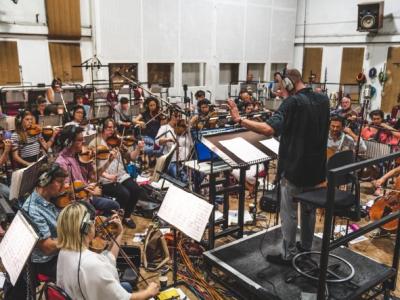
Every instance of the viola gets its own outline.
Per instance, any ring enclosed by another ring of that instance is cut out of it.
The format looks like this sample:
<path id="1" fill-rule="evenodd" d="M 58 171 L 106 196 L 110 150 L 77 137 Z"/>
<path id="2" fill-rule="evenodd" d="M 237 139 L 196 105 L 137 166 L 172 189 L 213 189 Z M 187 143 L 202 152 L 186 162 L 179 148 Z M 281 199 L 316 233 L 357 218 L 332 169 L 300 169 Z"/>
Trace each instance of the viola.
<path id="1" fill-rule="evenodd" d="M 97 160 L 108 160 L 110 156 L 110 151 L 108 147 L 104 145 L 98 145 L 96 149 L 96 154 Z"/>
<path id="2" fill-rule="evenodd" d="M 86 146 L 82 146 L 82 150 L 81 151 L 78 155 L 78 159 L 80 163 L 84 164 L 88 164 L 93 162 L 94 158 L 94 153 L 93 149 Z"/>
<path id="3" fill-rule="evenodd" d="M 58 196 L 55 201 L 55 205 L 59 208 L 63 208 L 72 203 L 75 199 L 78 200 L 87 199 L 89 195 L 89 194 L 86 190 L 87 186 L 84 182 L 80 181 L 74 181 L 70 187 L 69 189 L 65 190 L 61 193 Z"/>
<path id="4" fill-rule="evenodd" d="M 38 124 L 33 124 L 30 128 L 26 129 L 27 134 L 30 136 L 36 136 L 42 133 L 42 129 L 41 126 L 37 125 Z"/>
<path id="5" fill-rule="evenodd" d="M 211 111 L 213 112 L 210 112 L 206 115 L 199 115 L 198 120 L 196 125 L 197 129 L 201 130 L 206 127 L 209 128 L 215 128 L 218 121 L 218 113 L 215 111 Z"/>
<path id="6" fill-rule="evenodd" d="M 184 119 L 180 119 L 179 121 L 178 119 L 176 126 L 174 128 L 175 134 L 178 135 L 183 135 L 186 131 L 187 133 L 187 128 L 188 126 L 185 120 Z"/>
<path id="7" fill-rule="evenodd" d="M 121 138 L 119 136 L 115 135 L 111 136 L 106 139 L 107 146 L 108 144 L 109 146 L 115 148 L 113 147 L 117 147 L 120 146 L 121 142 Z"/>
<path id="8" fill-rule="evenodd" d="M 100 253 L 106 249 L 107 249 L 110 244 L 111 240 L 110 234 L 115 238 L 118 232 L 118 225 L 112 222 L 104 216 L 96 216 L 95 221 L 95 238 L 90 242 L 89 249 L 97 253 Z"/>

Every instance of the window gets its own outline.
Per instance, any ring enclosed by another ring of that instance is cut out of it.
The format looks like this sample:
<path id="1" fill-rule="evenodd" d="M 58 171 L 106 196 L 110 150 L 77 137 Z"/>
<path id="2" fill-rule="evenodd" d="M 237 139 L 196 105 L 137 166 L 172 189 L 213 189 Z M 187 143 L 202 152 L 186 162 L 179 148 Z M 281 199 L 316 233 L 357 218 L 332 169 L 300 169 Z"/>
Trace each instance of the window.
<path id="1" fill-rule="evenodd" d="M 129 83 L 127 79 L 121 76 L 122 75 L 135 81 L 139 80 L 138 79 L 137 75 L 138 65 L 137 63 L 109 63 L 108 65 L 110 82 L 114 90 L 119 90 L 124 84 Z"/>
<path id="2" fill-rule="evenodd" d="M 285 68 L 287 67 L 287 63 L 271 63 L 270 78 L 271 81 L 275 80 L 274 79 L 274 73 L 278 72 L 282 73 Z"/>
<path id="3" fill-rule="evenodd" d="M 219 78 L 219 83 L 223 85 L 227 85 L 231 83 L 232 82 L 238 82 L 239 80 L 239 63 L 221 63 L 220 65 Z"/>
<path id="4" fill-rule="evenodd" d="M 174 85 L 174 64 L 172 63 L 148 63 L 148 84 L 150 88 L 152 84 L 153 85 L 157 85 L 165 87 L 173 87 Z"/>
<path id="5" fill-rule="evenodd" d="M 18 55 L 17 42 L 2 41 L 0 44 L 0 85 L 15 84 L 20 84 L 19 62 Z"/>
<path id="6" fill-rule="evenodd" d="M 182 66 L 182 82 L 183 86 L 185 84 L 189 86 L 204 86 L 205 84 L 205 63 L 183 63 Z"/>
<path id="7" fill-rule="evenodd" d="M 53 73 L 53 78 L 60 78 L 64 82 L 69 82 L 73 81 L 78 82 L 83 82 L 82 69 L 83 68 L 73 67 L 81 64 L 82 60 L 81 59 L 80 44 L 74 43 L 57 43 L 49 42 L 49 46 L 51 62 Z"/>
<path id="8" fill-rule="evenodd" d="M 248 63 L 247 65 L 247 69 L 246 80 L 249 81 L 264 81 L 264 74 L 265 64 L 261 63 Z"/>

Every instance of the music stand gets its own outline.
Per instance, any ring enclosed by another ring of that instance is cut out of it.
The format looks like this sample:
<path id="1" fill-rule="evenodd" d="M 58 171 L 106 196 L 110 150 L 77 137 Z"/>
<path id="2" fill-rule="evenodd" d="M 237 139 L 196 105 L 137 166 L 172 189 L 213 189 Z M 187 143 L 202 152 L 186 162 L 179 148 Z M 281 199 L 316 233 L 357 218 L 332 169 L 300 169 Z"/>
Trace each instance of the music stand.
<path id="1" fill-rule="evenodd" d="M 239 183 L 236 187 L 230 187 L 224 188 L 230 192 L 238 192 L 239 196 L 238 215 L 238 224 L 231 228 L 227 228 L 216 234 L 215 229 L 216 222 L 215 219 L 215 210 L 213 210 L 210 218 L 209 241 L 209 247 L 211 250 L 214 246 L 214 239 L 228 235 L 237 234 L 238 239 L 243 236 L 245 200 L 245 191 L 246 171 L 251 165 L 255 165 L 269 161 L 277 158 L 276 151 L 267 147 L 268 143 L 261 143 L 268 139 L 263 135 L 245 129 L 239 128 L 215 133 L 203 134 L 200 141 L 213 153 L 214 153 L 223 160 L 232 168 L 237 168 L 240 170 Z M 217 192 L 215 188 L 216 183 L 215 178 L 210 176 L 210 199 L 215 208 L 215 196 Z M 211 159 L 211 173 L 213 173 L 213 167 L 214 161 Z M 224 206 L 224 220 L 228 217 Z M 219 189 L 218 193 L 222 193 Z"/>
<path id="2" fill-rule="evenodd" d="M 208 220 L 213 209 L 213 206 L 203 199 L 172 184 L 171 184 L 165 196 L 161 206 L 158 212 L 158 217 L 160 218 L 172 226 L 174 238 L 173 267 L 173 286 L 175 287 L 181 284 L 186 284 L 186 282 L 177 282 L 177 276 L 178 267 L 177 264 L 177 245 L 176 230 L 180 230 L 184 234 L 200 243 L 200 241 L 207 225 Z"/>
<path id="3" fill-rule="evenodd" d="M 47 116 L 39 116 L 38 124 L 42 126 L 42 127 L 51 126 L 62 126 L 62 120 L 63 116 L 61 115 L 51 115 Z"/>

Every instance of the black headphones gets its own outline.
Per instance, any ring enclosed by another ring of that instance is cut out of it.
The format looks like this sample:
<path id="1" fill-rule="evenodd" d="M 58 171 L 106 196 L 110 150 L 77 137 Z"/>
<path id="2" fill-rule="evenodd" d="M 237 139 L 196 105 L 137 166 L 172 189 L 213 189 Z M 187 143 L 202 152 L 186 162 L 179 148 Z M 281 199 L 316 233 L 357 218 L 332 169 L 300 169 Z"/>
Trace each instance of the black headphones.
<path id="1" fill-rule="evenodd" d="M 78 201 L 77 200 L 76 205 L 81 205 L 85 207 L 85 212 L 81 222 L 80 229 L 81 236 L 82 235 L 86 235 L 89 233 L 90 227 L 94 222 L 95 216 L 95 210 L 93 206 L 91 204 L 84 201 Z"/>
<path id="2" fill-rule="evenodd" d="M 61 135 L 64 139 L 65 137 L 64 141 L 61 141 L 63 147 L 66 148 L 70 147 L 73 143 L 75 138 L 75 136 L 78 126 L 74 125 L 70 125 L 66 127 L 64 127 L 65 132 L 64 130 Z M 71 129 L 67 128 L 70 126 Z M 66 129 L 68 130 L 65 130 Z"/>
<path id="3" fill-rule="evenodd" d="M 23 119 L 25 115 L 26 111 L 25 109 L 19 109 L 18 113 L 15 118 L 15 120 L 16 126 L 22 125 L 21 124 Z"/>
<path id="4" fill-rule="evenodd" d="M 38 181 L 38 186 L 43 187 L 47 186 L 53 179 L 54 174 L 61 169 L 60 165 L 57 163 L 53 163 L 48 171 L 46 171 L 39 176 Z"/>

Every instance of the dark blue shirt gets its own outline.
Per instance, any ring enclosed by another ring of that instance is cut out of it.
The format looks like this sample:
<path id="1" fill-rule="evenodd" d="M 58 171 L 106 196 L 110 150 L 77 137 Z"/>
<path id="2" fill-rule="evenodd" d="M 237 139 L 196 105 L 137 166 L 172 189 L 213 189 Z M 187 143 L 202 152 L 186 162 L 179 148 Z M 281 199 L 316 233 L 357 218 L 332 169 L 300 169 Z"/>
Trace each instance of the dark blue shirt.
<path id="1" fill-rule="evenodd" d="M 275 131 L 275 135 L 280 136 L 280 142 L 278 168 L 279 175 L 283 175 L 287 179 L 296 186 L 303 187 L 315 186 L 325 180 L 326 174 L 326 148 L 329 129 L 329 100 L 326 95 L 315 93 L 309 88 L 305 88 L 284 100 L 278 109 L 271 118 L 266 121 Z"/>

